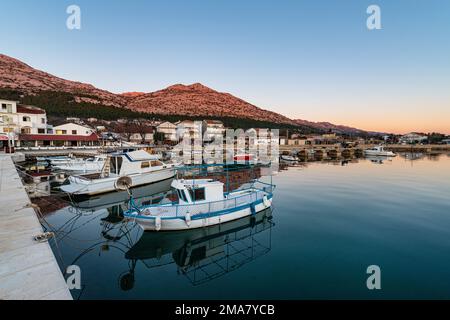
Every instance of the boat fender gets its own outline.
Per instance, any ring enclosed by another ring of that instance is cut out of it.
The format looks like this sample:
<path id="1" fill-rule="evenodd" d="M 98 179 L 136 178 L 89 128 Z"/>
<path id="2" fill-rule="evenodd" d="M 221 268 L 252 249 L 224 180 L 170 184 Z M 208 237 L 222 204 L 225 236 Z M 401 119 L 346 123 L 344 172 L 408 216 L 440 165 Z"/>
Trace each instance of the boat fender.
<path id="1" fill-rule="evenodd" d="M 185 217 L 185 221 L 188 227 L 190 226 L 191 222 L 191 215 L 188 211 L 188 213 L 186 213 Z"/>
<path id="2" fill-rule="evenodd" d="M 159 231 L 161 228 L 161 217 L 159 216 L 158 215 L 155 219 L 155 227 L 156 231 Z"/>
<path id="3" fill-rule="evenodd" d="M 267 196 L 264 196 L 263 198 L 263 202 L 266 208 L 270 206 L 270 201 L 269 201 Z"/>

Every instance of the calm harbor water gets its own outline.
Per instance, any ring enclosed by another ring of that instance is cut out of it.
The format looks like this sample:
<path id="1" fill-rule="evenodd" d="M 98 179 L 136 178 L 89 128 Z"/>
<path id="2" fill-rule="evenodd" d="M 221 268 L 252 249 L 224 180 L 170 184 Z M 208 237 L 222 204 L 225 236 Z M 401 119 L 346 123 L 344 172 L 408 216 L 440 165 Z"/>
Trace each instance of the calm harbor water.
<path id="1" fill-rule="evenodd" d="M 416 155 L 397 157 L 390 162 L 364 159 L 332 163 L 317 162 L 283 169 L 272 179 L 277 186 L 274 198 L 274 210 L 257 215 L 255 220 L 245 219 L 218 227 L 184 232 L 144 233 L 132 222 L 124 223 L 120 217 L 125 195 L 113 194 L 57 210 L 47 215 L 46 220 L 57 233 L 57 241 L 50 241 L 62 269 L 73 263 L 81 267 L 82 290 L 71 290 L 75 299 L 337 299 L 355 298 L 359 299 L 450 298 L 450 154 L 434 155 L 412 160 Z M 381 267 L 381 290 L 369 291 L 366 286 L 366 267 L 374 264 Z M 167 182 L 137 190 L 135 196 L 145 196 L 141 201 L 158 202 L 163 194 L 147 196 L 152 193 L 160 193 L 168 188 Z"/>

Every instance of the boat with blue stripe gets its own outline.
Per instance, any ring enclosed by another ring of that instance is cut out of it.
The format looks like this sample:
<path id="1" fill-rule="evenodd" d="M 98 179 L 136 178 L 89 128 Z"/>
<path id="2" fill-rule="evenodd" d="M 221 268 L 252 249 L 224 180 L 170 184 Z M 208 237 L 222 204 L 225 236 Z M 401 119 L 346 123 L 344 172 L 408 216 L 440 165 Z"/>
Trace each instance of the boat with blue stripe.
<path id="1" fill-rule="evenodd" d="M 128 209 L 123 216 L 136 221 L 142 229 L 149 231 L 170 230 L 186 230 L 211 226 L 231 221 L 256 214 L 264 210 L 272 207 L 273 193 L 275 185 L 255 179 L 245 188 L 228 192 L 224 192 L 224 183 L 213 179 L 202 178 L 182 179 L 178 178 L 173 180 L 171 186 L 177 197 L 177 201 L 153 205 L 138 206 L 131 197 Z"/>

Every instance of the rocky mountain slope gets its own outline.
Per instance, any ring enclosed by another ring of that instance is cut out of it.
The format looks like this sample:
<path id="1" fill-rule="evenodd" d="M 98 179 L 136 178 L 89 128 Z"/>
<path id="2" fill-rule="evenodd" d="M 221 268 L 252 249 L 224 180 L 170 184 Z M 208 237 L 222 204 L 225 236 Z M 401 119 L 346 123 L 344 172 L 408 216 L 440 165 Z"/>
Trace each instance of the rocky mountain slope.
<path id="1" fill-rule="evenodd" d="M 150 93 L 136 92 L 131 92 L 120 94 L 116 94 L 97 88 L 90 84 L 66 80 L 36 69 L 14 58 L 0 54 L 0 89 L 14 90 L 26 95 L 35 95 L 43 91 L 50 92 L 70 93 L 74 98 L 75 102 L 79 102 L 124 108 L 139 112 L 163 115 L 175 115 L 215 117 L 227 117 L 243 119 L 249 119 L 274 123 L 308 127 L 323 131 L 333 130 L 338 132 L 351 133 L 364 132 L 358 129 L 322 122 L 316 123 L 303 120 L 293 120 L 280 114 L 260 108 L 228 93 L 218 92 L 199 83 L 190 85 L 176 84 L 165 89 Z"/>

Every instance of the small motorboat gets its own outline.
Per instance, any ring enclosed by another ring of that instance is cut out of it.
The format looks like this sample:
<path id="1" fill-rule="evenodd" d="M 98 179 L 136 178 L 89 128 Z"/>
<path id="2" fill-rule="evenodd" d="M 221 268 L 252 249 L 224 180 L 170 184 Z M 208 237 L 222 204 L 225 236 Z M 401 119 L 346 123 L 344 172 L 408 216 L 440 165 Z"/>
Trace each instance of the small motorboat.
<path id="1" fill-rule="evenodd" d="M 367 156 L 378 156 L 395 157 L 396 155 L 394 152 L 385 150 L 383 146 L 377 146 L 375 147 L 374 147 L 364 150 L 364 154 Z"/>
<path id="2" fill-rule="evenodd" d="M 164 230 L 184 230 L 205 227 L 219 224 L 234 220 L 255 214 L 272 206 L 273 191 L 275 186 L 271 184 L 255 180 L 249 188 L 224 193 L 224 183 L 210 179 L 176 179 L 172 181 L 172 186 L 178 197 L 178 201 L 164 204 L 141 206 L 139 207 L 134 204 L 133 198 L 130 199 L 130 209 L 124 213 L 124 216 L 134 220 L 140 225 L 142 229 L 155 231 Z M 262 184 L 259 188 L 255 185 L 258 183 Z"/>
<path id="3" fill-rule="evenodd" d="M 109 155 L 108 156 L 100 173 L 95 173 L 76 175 L 70 176 L 65 184 L 61 185 L 60 189 L 68 194 L 72 196 L 88 196 L 117 191 L 116 181 L 121 177 L 127 176 L 130 180 L 130 187 L 135 187 L 158 182 L 168 179 L 172 179 L 176 173 L 176 164 L 164 163 L 157 159 L 158 157 L 150 154 L 143 150 L 138 150 L 130 152 L 120 153 Z"/>
<path id="4" fill-rule="evenodd" d="M 107 156 L 105 155 L 98 155 L 92 158 L 82 159 L 78 158 L 72 159 L 64 163 L 53 164 L 52 167 L 56 169 L 66 171 L 89 172 L 100 172 L 104 166 Z"/>
<path id="5" fill-rule="evenodd" d="M 298 161 L 298 158 L 294 156 L 288 155 L 281 155 L 280 158 L 280 160 L 285 161 L 283 162 L 294 163 Z"/>
<path id="6" fill-rule="evenodd" d="M 58 156 L 40 157 L 36 157 L 36 160 L 39 162 L 46 162 L 50 164 L 51 165 L 60 165 L 69 163 L 71 161 L 77 160 L 71 155 L 68 156 Z"/>

